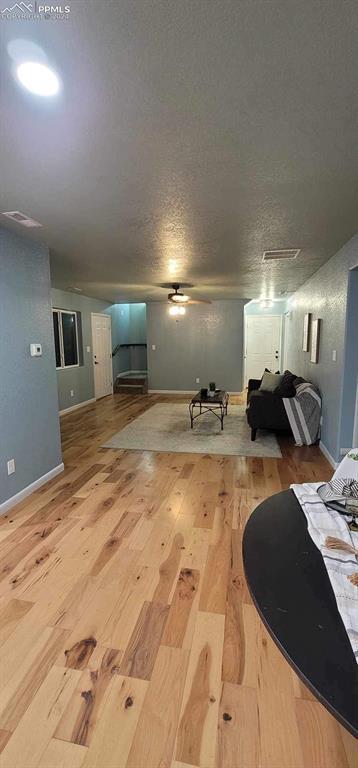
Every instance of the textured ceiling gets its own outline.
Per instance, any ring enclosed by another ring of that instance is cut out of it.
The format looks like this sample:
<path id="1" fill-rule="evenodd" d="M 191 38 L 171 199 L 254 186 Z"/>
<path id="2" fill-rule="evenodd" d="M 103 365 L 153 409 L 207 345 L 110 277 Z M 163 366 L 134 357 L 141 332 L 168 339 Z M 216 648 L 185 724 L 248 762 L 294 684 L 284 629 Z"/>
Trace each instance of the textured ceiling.
<path id="1" fill-rule="evenodd" d="M 50 245 L 53 282 L 58 287 L 79 286 L 87 294 L 112 300 L 162 298 L 166 295 L 156 284 L 176 279 L 196 284 L 190 294 L 215 298 L 250 297 L 295 290 L 358 229 L 358 111 L 357 88 L 358 58 L 358 4 L 354 1 L 282 0 L 120 0 L 72 0 L 69 21 L 1 21 L 1 211 L 17 209 L 42 222 L 43 230 L 27 230 L 0 217 L 0 223 Z M 34 41 L 43 48 L 63 79 L 62 96 L 45 102 L 22 91 L 12 77 L 6 43 L 19 37 Z M 298 260 L 279 265 L 262 265 L 263 249 L 301 247 Z"/>

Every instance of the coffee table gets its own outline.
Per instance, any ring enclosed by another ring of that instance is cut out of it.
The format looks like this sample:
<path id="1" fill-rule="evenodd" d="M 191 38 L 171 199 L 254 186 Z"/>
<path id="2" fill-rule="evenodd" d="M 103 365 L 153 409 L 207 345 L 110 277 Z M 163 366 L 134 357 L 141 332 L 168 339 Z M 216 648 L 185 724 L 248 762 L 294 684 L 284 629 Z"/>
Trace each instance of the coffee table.
<path id="1" fill-rule="evenodd" d="M 194 420 L 203 414 L 209 412 L 213 413 L 218 418 L 221 423 L 221 430 L 223 430 L 224 416 L 227 415 L 229 396 L 227 392 L 223 390 L 216 390 L 214 396 L 211 397 L 207 395 L 203 397 L 200 391 L 193 397 L 189 406 L 189 410 L 192 429 L 193 427 Z"/>

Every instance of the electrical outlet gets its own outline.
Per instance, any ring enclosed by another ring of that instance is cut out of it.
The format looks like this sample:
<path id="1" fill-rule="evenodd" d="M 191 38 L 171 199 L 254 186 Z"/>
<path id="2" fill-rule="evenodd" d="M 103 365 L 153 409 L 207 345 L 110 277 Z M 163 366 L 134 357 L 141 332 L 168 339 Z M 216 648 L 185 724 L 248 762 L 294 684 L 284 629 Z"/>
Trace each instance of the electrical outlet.
<path id="1" fill-rule="evenodd" d="M 15 465 L 15 461 L 16 460 L 12 459 L 7 462 L 7 472 L 9 476 L 15 473 L 16 469 Z"/>
<path id="2" fill-rule="evenodd" d="M 72 388 L 70 391 L 70 396 L 73 397 L 74 397 L 74 391 Z"/>
<path id="3" fill-rule="evenodd" d="M 92 347 L 88 346 L 86 348 L 87 353 L 90 353 L 91 352 L 91 348 Z"/>
<path id="4" fill-rule="evenodd" d="M 197 384 L 200 383 L 200 378 L 198 377 L 197 376 L 196 381 Z"/>

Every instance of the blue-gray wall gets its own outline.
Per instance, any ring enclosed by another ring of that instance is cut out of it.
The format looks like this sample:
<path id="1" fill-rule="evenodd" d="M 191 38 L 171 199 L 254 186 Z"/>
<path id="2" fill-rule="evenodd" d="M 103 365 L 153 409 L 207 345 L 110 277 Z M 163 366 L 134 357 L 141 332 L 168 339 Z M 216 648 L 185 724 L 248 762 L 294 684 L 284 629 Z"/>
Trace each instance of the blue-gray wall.
<path id="1" fill-rule="evenodd" d="M 1 361 L 0 382 L 0 503 L 4 502 L 62 463 L 60 441 L 50 288 L 49 257 L 47 248 L 0 228 L 0 357 Z M 30 358 L 30 343 L 42 343 L 43 357 Z M 13 457 L 16 463 L 16 474 L 7 476 L 7 461 Z"/>
<path id="2" fill-rule="evenodd" d="M 178 319 L 168 314 L 168 303 L 160 302 L 151 302 L 147 304 L 147 329 L 149 389 L 166 390 L 192 390 L 208 385 L 209 381 L 215 381 L 217 385 L 230 391 L 238 391 L 242 390 L 243 372 L 243 350 L 244 300 L 213 301 L 211 305 L 192 305 L 187 307 L 186 315 Z M 200 377 L 200 384 L 196 383 L 195 378 Z M 152 350 L 153 343 L 157 348 Z"/>
<path id="3" fill-rule="evenodd" d="M 110 306 L 109 302 L 102 301 L 79 294 L 56 289 L 52 289 L 52 306 L 55 308 L 71 310 L 81 313 L 82 336 L 82 346 L 83 354 L 82 363 L 77 367 L 57 371 L 58 397 L 58 406 L 61 411 L 78 404 L 94 398 L 94 383 L 92 349 L 91 312 L 104 313 Z M 74 397 L 70 396 L 73 389 Z M 87 347 L 91 348 L 89 353 Z"/>
<path id="4" fill-rule="evenodd" d="M 358 235 L 355 235 L 346 245 L 321 268 L 297 291 L 289 302 L 290 315 L 287 354 L 287 364 L 291 370 L 316 384 L 321 390 L 323 401 L 323 419 L 321 440 L 335 461 L 340 460 L 340 447 L 350 447 L 340 445 L 341 412 L 344 364 L 345 358 L 345 335 L 349 270 L 358 265 Z M 310 353 L 302 351 L 303 319 L 306 312 L 311 312 L 313 317 L 322 319 L 319 359 L 318 364 L 310 363 Z M 338 353 L 336 362 L 331 361 L 333 349 Z"/>

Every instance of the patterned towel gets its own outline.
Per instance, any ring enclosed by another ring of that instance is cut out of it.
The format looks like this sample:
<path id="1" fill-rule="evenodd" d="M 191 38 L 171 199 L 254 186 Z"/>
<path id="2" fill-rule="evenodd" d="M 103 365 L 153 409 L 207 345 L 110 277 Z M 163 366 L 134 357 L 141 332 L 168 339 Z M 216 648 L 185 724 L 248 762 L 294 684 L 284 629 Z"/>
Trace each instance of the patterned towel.
<path id="1" fill-rule="evenodd" d="M 345 517 L 334 510 L 327 508 L 317 491 L 328 485 L 334 486 L 343 479 L 347 478 L 356 482 L 358 478 L 358 450 L 354 449 L 343 460 L 333 476 L 330 484 L 314 483 L 307 483 L 291 486 L 303 510 L 307 520 L 309 534 L 322 555 L 335 596 L 338 609 L 347 632 L 355 657 L 358 663 L 358 533 L 350 530 L 347 524 Z"/>
<path id="2" fill-rule="evenodd" d="M 290 425 L 295 439 L 296 445 L 310 445 L 316 442 L 319 436 L 320 429 L 321 399 L 318 389 L 313 385 L 308 382 L 303 382 L 296 387 L 296 395 L 292 398 L 283 398 L 283 402 Z"/>

